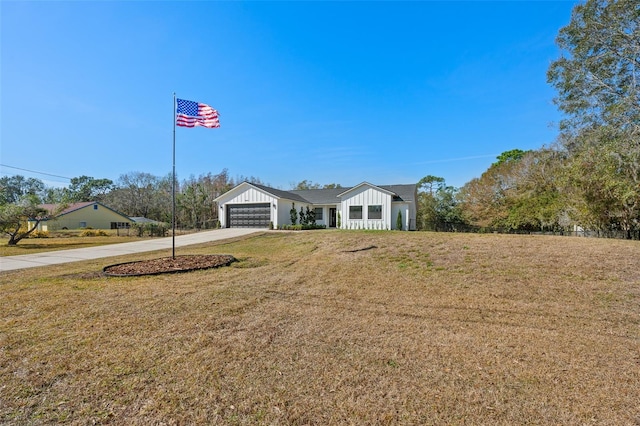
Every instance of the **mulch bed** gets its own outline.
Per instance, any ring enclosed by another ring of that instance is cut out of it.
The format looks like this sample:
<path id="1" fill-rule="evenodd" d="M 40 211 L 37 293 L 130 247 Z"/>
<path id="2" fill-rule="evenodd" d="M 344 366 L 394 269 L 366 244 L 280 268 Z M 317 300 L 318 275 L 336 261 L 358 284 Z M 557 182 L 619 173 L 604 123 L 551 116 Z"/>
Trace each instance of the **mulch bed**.
<path id="1" fill-rule="evenodd" d="M 217 255 L 187 255 L 139 261 L 129 262 L 107 266 L 103 268 L 104 274 L 110 276 L 128 276 L 155 275 L 169 273 L 176 273 L 215 268 L 229 265 L 238 260 L 230 255 Z"/>

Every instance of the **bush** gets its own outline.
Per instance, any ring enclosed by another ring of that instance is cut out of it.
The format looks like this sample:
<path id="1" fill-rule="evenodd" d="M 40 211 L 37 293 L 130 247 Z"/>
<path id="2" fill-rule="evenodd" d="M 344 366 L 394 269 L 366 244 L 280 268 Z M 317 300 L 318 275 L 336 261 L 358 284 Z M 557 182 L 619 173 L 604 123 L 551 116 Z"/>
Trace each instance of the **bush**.
<path id="1" fill-rule="evenodd" d="M 309 230 L 322 229 L 326 229 L 326 225 L 308 224 L 304 225 L 299 224 L 295 225 L 279 225 L 278 228 L 280 230 Z"/>
<path id="2" fill-rule="evenodd" d="M 306 215 L 306 223 L 310 225 L 315 225 L 316 223 L 315 214 L 315 210 L 311 210 L 308 205 L 306 208 L 305 217 Z"/>
<path id="3" fill-rule="evenodd" d="M 105 236 L 109 236 L 109 235 L 106 231 L 102 230 L 85 229 L 85 230 L 80 233 L 81 238 L 82 237 L 88 237 Z"/>
<path id="4" fill-rule="evenodd" d="M 29 234 L 29 238 L 49 238 L 49 232 L 47 231 L 40 231 L 36 230 Z"/>
<path id="5" fill-rule="evenodd" d="M 132 228 L 136 233 L 138 237 L 142 237 L 146 234 L 152 237 L 156 236 L 159 237 L 163 237 L 167 236 L 169 229 L 169 224 L 163 223 L 155 223 L 136 223 L 132 224 Z"/>
<path id="6" fill-rule="evenodd" d="M 308 222 L 307 221 L 306 215 L 305 215 L 303 207 L 301 205 L 299 215 L 299 221 L 301 225 L 307 225 Z"/>

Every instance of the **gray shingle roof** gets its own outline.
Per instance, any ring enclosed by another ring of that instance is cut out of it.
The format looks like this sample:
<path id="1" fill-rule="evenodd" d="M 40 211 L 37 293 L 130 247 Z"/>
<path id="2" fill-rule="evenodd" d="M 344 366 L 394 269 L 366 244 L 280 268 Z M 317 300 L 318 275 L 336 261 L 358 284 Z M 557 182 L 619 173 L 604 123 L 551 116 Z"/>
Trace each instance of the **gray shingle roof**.
<path id="1" fill-rule="evenodd" d="M 340 201 L 338 195 L 348 191 L 354 187 L 333 188 L 325 189 L 293 190 L 287 191 L 280 190 L 257 184 L 250 184 L 278 197 L 316 205 L 327 204 L 335 204 Z M 394 193 L 394 201 L 415 201 L 416 184 L 402 184 L 400 185 L 376 185 L 378 187 Z"/>
<path id="2" fill-rule="evenodd" d="M 294 190 L 288 191 L 298 195 L 307 200 L 312 204 L 335 204 L 340 201 L 337 195 L 343 192 L 348 189 L 342 188 L 332 188 L 328 189 L 320 189 L 298 190 Z"/>
<path id="3" fill-rule="evenodd" d="M 246 182 L 253 186 L 273 195 L 277 197 L 282 198 L 288 199 L 305 203 L 309 203 L 310 202 L 299 195 L 294 193 L 293 191 L 284 191 L 258 184 Z"/>
<path id="4" fill-rule="evenodd" d="M 320 204 L 336 204 L 340 202 L 339 195 L 356 187 L 317 189 L 301 189 L 285 191 L 256 183 L 246 182 L 242 182 L 255 187 L 276 197 L 303 203 L 319 205 Z M 416 184 L 406 184 L 404 185 L 373 185 L 395 194 L 392 201 L 416 201 Z"/>
<path id="5" fill-rule="evenodd" d="M 417 188 L 416 184 L 401 184 L 397 185 L 380 185 L 379 187 L 395 193 L 400 199 L 396 201 L 416 201 L 416 194 Z"/>

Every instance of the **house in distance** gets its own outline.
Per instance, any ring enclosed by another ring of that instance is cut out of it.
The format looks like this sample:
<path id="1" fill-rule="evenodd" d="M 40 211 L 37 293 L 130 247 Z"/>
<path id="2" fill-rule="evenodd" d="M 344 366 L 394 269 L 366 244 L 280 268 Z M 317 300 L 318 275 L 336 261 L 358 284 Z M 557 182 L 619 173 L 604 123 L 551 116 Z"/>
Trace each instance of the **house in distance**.
<path id="1" fill-rule="evenodd" d="M 69 204 L 66 208 L 55 216 L 41 221 L 38 225 L 37 231 L 52 231 L 64 229 L 80 229 L 84 228 L 103 229 L 116 229 L 129 228 L 134 221 L 127 216 L 114 210 L 99 202 L 81 202 Z M 55 212 L 57 205 L 53 204 L 44 204 L 40 206 L 51 212 Z"/>

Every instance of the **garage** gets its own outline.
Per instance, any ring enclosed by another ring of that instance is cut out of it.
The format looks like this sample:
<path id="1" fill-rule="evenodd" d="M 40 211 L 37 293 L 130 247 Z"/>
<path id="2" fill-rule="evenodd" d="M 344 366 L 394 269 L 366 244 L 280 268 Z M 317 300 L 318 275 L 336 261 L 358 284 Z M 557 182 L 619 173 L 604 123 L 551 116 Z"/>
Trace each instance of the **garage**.
<path id="1" fill-rule="evenodd" d="M 233 204 L 227 205 L 227 227 L 236 228 L 268 228 L 271 221 L 271 203 L 257 203 L 255 204 Z"/>

